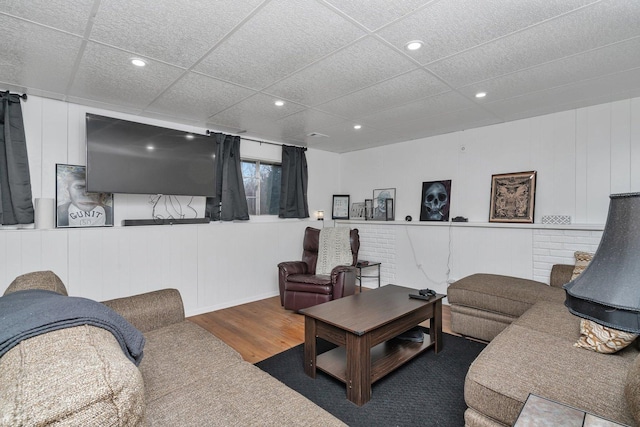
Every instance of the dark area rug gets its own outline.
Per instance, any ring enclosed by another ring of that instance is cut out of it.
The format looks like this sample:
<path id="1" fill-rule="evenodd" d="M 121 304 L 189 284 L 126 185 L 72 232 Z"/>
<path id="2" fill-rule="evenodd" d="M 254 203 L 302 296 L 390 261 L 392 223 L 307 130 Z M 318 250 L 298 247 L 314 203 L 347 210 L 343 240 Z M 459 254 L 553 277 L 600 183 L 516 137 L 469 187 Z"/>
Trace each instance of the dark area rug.
<path id="1" fill-rule="evenodd" d="M 345 384 L 318 370 L 315 380 L 309 377 L 303 371 L 303 344 L 255 364 L 258 367 L 305 396 L 350 426 L 446 426 L 457 427 L 464 426 L 463 414 L 466 409 L 463 393 L 464 381 L 468 368 L 471 363 L 484 348 L 483 344 L 443 333 L 444 348 L 437 354 L 430 349 L 372 385 L 372 399 L 364 405 L 359 407 L 346 399 Z M 324 352 L 336 346 L 322 340 L 318 340 L 318 353 Z"/>

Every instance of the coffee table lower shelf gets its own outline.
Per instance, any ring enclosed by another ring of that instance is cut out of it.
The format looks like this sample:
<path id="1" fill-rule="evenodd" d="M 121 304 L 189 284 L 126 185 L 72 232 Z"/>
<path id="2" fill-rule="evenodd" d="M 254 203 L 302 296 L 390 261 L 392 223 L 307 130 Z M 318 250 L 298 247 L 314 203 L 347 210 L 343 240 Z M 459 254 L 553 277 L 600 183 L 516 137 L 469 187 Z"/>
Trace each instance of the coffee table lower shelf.
<path id="1" fill-rule="evenodd" d="M 371 358 L 371 383 L 375 382 L 402 365 L 435 345 L 428 334 L 423 334 L 424 341 L 422 343 L 406 341 L 395 339 L 380 343 L 372 348 L 370 352 Z M 347 382 L 346 375 L 346 348 L 339 345 L 339 347 L 321 354 L 317 355 L 316 368 L 345 383 Z"/>

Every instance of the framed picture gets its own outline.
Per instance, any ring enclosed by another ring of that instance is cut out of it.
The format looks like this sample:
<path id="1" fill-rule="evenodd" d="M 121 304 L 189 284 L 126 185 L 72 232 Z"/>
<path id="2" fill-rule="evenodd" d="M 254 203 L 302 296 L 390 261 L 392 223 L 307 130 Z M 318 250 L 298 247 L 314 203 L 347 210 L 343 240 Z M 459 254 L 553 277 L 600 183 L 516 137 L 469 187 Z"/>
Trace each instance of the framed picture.
<path id="1" fill-rule="evenodd" d="M 56 227 L 60 228 L 75 227 L 96 227 L 113 226 L 113 195 L 109 193 L 86 193 L 86 170 L 85 166 L 62 164 L 56 164 Z"/>
<path id="2" fill-rule="evenodd" d="M 385 208 L 386 214 L 386 220 L 389 221 L 393 221 L 394 219 L 394 200 L 393 198 L 389 198 L 385 200 L 386 204 L 386 210 Z"/>
<path id="3" fill-rule="evenodd" d="M 350 195 L 333 195 L 332 219 L 349 219 Z"/>
<path id="4" fill-rule="evenodd" d="M 372 220 L 373 218 L 373 199 L 365 199 L 365 219 L 368 220 Z"/>
<path id="5" fill-rule="evenodd" d="M 422 182 L 421 204 L 420 215 L 420 221 L 449 221 L 451 193 L 451 180 L 443 180 L 439 181 Z"/>
<path id="6" fill-rule="evenodd" d="M 536 191 L 536 171 L 512 173 L 492 175 L 490 210 L 489 222 L 529 223 L 533 223 L 534 219 L 535 189 Z"/>
<path id="7" fill-rule="evenodd" d="M 386 207 L 386 199 L 393 199 L 395 202 L 396 194 L 396 188 L 388 188 L 386 189 L 377 189 L 373 190 L 373 220 L 387 220 Z"/>
<path id="8" fill-rule="evenodd" d="M 355 202 L 351 204 L 350 219 L 364 219 L 365 217 L 365 203 L 363 202 Z"/>

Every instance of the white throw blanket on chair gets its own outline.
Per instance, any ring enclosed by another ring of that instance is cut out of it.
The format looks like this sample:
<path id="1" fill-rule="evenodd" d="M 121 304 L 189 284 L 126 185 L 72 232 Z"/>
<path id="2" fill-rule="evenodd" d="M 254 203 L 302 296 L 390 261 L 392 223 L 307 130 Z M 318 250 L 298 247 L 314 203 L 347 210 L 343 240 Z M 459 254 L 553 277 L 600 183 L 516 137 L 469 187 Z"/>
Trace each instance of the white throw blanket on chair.
<path id="1" fill-rule="evenodd" d="M 336 227 L 332 228 L 325 228 L 321 229 L 319 237 L 319 248 L 316 269 L 316 274 L 320 274 L 329 275 L 334 267 L 341 265 L 351 265 L 353 262 L 353 255 L 351 251 L 350 238 L 350 228 L 344 227 Z"/>

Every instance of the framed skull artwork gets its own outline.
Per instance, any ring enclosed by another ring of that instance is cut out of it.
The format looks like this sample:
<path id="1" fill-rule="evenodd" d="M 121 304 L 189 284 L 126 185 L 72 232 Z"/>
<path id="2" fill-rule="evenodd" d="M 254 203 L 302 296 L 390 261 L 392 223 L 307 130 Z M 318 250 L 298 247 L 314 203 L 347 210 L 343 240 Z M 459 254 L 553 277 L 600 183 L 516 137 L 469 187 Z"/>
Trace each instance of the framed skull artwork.
<path id="1" fill-rule="evenodd" d="M 451 180 L 436 181 L 423 182 L 421 200 L 420 221 L 448 221 L 449 217 L 451 194 Z"/>

